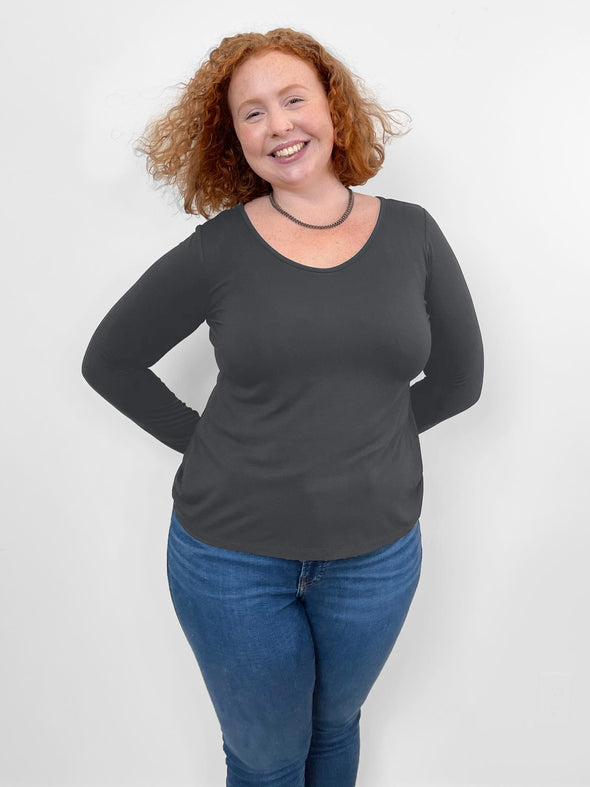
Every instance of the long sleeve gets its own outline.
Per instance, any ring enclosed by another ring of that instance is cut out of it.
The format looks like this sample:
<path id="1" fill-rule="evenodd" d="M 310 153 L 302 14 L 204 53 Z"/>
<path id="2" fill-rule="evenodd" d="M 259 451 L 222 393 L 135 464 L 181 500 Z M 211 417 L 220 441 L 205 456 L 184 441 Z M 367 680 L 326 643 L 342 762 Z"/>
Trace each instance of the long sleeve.
<path id="1" fill-rule="evenodd" d="M 92 388 L 121 412 L 154 437 L 174 450 L 185 453 L 200 414 L 178 399 L 174 394 L 150 368 L 174 346 L 198 328 L 206 316 L 209 294 L 203 271 L 199 225 L 191 235 L 152 264 L 126 293 L 114 305 L 99 324 L 91 338 L 82 361 L 82 375 Z"/>
<path id="2" fill-rule="evenodd" d="M 418 432 L 423 432 L 441 422 L 469 408 L 479 399 L 483 383 L 484 357 L 481 333 L 470 293 L 456 257 L 438 225 L 425 209 L 425 236 L 427 267 L 427 275 L 425 296 L 426 308 L 429 315 L 432 342 L 430 355 L 424 370 L 425 377 L 410 387 L 410 395 Z"/>

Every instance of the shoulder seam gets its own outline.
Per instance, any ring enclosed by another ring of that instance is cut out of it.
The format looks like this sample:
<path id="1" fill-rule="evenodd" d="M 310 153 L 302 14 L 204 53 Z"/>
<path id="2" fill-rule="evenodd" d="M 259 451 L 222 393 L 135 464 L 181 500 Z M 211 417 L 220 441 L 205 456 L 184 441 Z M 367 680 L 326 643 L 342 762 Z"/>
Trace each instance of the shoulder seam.
<path id="1" fill-rule="evenodd" d="M 428 236 L 428 214 L 425 208 L 421 205 L 424 219 L 424 247 L 426 264 L 426 268 L 427 280 L 431 278 L 431 263 L 430 250 Z"/>
<path id="2" fill-rule="evenodd" d="M 207 287 L 207 307 L 205 317 L 206 320 L 209 315 L 209 311 L 211 303 L 211 295 L 212 287 L 211 278 L 205 264 L 205 257 L 203 249 L 201 231 L 203 224 L 201 223 L 196 226 L 192 236 L 197 244 L 195 265 L 196 267 L 200 267 L 206 281 Z M 198 277 L 200 271 L 195 270 L 195 276 Z"/>

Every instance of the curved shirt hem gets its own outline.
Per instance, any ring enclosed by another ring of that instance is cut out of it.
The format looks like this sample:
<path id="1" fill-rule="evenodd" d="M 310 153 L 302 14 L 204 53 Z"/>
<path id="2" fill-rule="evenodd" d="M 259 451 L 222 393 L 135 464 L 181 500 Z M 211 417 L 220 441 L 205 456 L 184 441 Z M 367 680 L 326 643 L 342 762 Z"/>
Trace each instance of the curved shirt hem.
<path id="1" fill-rule="evenodd" d="M 298 556 L 286 556 L 283 548 L 280 555 L 276 552 L 254 552 L 244 549 L 241 545 L 223 540 L 223 542 L 213 543 L 197 535 L 186 527 L 182 520 L 182 516 L 175 503 L 173 507 L 174 514 L 184 530 L 189 536 L 202 543 L 212 547 L 263 557 L 271 557 L 281 559 L 304 561 L 329 561 L 359 557 L 393 544 L 405 537 L 415 526 L 418 521 L 419 517 L 395 538 L 381 539 L 359 553 L 350 554 L 344 549 L 335 548 L 333 553 L 329 556 L 322 554 L 318 556 L 317 551 L 298 550 Z"/>

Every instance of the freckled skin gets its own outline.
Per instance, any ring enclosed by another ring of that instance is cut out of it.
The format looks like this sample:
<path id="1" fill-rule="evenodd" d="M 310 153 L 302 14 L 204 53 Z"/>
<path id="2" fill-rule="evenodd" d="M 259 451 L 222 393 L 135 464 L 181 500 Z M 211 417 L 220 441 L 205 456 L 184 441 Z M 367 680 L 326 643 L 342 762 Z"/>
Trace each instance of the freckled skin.
<path id="1" fill-rule="evenodd" d="M 322 202 L 342 199 L 343 186 L 333 172 L 331 158 L 334 134 L 327 96 L 316 72 L 307 62 L 293 55 L 278 51 L 271 51 L 251 56 L 235 70 L 229 86 L 228 99 L 237 136 L 248 164 L 262 178 L 271 184 L 278 201 L 282 198 L 294 205 L 293 198 L 297 195 L 308 200 L 317 195 L 323 195 Z M 310 140 L 295 161 L 279 161 L 269 156 L 270 152 L 282 143 Z"/>

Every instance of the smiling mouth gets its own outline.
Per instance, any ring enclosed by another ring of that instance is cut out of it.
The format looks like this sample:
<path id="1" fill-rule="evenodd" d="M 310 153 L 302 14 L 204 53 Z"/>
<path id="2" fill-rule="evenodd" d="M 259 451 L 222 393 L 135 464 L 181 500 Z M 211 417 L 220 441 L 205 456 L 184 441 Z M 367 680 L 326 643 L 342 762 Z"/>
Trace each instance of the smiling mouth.
<path id="1" fill-rule="evenodd" d="M 272 157 L 279 158 L 287 158 L 293 155 L 303 149 L 308 143 L 307 141 L 296 144 L 290 147 L 284 148 L 276 152 L 271 154 Z"/>

